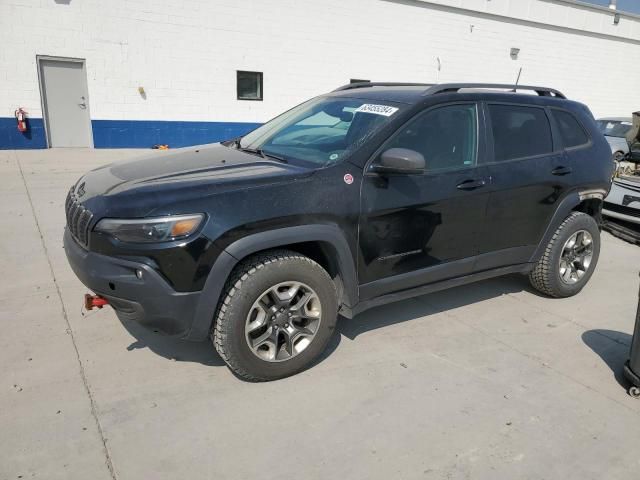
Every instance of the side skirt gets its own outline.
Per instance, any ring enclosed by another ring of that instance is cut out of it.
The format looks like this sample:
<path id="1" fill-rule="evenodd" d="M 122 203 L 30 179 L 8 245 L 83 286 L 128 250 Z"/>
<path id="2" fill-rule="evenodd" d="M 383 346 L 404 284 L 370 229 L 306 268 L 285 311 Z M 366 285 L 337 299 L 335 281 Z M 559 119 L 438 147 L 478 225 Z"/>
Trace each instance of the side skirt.
<path id="1" fill-rule="evenodd" d="M 371 308 L 398 301 L 463 285 L 487 279 L 515 273 L 528 274 L 535 265 L 531 263 L 514 265 L 487 270 L 467 275 L 433 283 L 384 295 L 364 301 L 360 302 L 351 309 L 343 307 L 340 312 L 345 317 L 350 318 Z"/>

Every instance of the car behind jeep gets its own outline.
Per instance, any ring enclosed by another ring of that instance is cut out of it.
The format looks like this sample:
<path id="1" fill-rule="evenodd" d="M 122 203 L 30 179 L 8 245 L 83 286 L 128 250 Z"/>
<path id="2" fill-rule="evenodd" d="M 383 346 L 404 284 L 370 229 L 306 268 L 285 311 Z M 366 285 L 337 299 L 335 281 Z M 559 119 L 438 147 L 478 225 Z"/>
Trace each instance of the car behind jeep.
<path id="1" fill-rule="evenodd" d="M 95 293 L 88 305 L 109 303 L 124 321 L 134 321 L 154 330 L 192 340 L 211 339 L 216 350 L 237 375 L 248 380 L 272 380 L 297 373 L 317 360 L 334 332 L 338 314 L 349 318 L 371 307 L 504 274 L 525 273 L 538 291 L 555 298 L 578 294 L 594 272 L 600 251 L 599 225 L 602 200 L 609 190 L 613 169 L 611 151 L 588 108 L 549 88 L 499 85 L 461 84 L 426 85 L 361 83 L 349 85 L 303 103 L 244 136 L 223 143 L 187 148 L 96 169 L 80 178 L 67 195 L 64 243 L 69 263 L 80 280 Z"/>

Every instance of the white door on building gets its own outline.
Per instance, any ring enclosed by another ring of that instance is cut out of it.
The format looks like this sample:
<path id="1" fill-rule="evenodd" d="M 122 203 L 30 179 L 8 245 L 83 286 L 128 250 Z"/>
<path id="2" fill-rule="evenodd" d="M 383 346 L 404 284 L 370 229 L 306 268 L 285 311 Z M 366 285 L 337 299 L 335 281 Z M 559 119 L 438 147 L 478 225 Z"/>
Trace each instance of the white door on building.
<path id="1" fill-rule="evenodd" d="M 43 110 L 49 147 L 89 147 L 93 146 L 90 115 L 89 114 L 88 93 L 84 59 L 58 59 L 46 57 L 38 59 Z"/>

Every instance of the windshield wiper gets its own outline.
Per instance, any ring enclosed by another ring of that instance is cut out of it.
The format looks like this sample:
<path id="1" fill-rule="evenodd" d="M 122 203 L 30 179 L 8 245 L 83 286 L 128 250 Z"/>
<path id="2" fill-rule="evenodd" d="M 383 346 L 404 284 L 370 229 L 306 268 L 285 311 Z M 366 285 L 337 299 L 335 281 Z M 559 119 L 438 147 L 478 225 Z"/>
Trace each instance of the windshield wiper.
<path id="1" fill-rule="evenodd" d="M 246 147 L 241 147 L 238 140 L 238 149 L 244 152 L 253 154 L 258 155 L 264 158 L 269 158 L 274 159 L 283 163 L 289 163 L 286 159 L 277 155 L 267 152 L 259 148 L 253 149 Z"/>

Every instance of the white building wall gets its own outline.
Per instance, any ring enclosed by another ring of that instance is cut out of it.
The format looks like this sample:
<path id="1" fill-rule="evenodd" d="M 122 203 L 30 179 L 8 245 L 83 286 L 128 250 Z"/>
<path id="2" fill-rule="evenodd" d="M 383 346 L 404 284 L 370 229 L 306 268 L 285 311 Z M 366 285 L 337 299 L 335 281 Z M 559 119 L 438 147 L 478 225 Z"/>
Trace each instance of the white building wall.
<path id="1" fill-rule="evenodd" d="M 93 119 L 187 120 L 261 122 L 307 98 L 332 89 L 354 78 L 388 81 L 438 82 L 455 81 L 514 82 L 519 68 L 524 68 L 520 83 L 553 86 L 570 97 L 587 103 L 597 115 L 625 115 L 640 108 L 640 18 L 623 14 L 618 26 L 613 25 L 613 14 L 605 9 L 583 7 L 567 1 L 527 0 L 165 0 L 0 0 L 0 117 L 10 117 L 19 105 L 27 109 L 33 118 L 42 116 L 35 55 L 86 58 L 91 115 Z M 235 70 L 264 71 L 264 102 L 237 101 Z M 508 54 L 511 47 L 521 48 L 517 61 Z M 137 91 L 139 85 L 146 89 L 146 100 Z"/>

